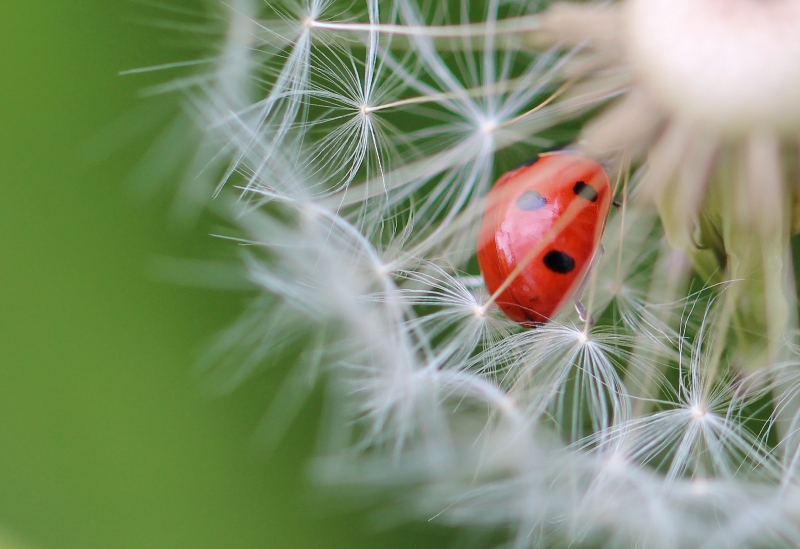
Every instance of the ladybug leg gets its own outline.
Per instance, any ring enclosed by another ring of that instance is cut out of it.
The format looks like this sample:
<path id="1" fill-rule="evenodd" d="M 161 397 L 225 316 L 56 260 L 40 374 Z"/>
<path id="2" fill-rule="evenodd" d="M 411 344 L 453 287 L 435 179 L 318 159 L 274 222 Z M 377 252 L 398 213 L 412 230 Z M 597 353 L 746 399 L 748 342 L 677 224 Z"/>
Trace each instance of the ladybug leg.
<path id="1" fill-rule="evenodd" d="M 593 317 L 589 315 L 587 310 L 581 301 L 581 298 L 587 284 L 591 277 L 594 268 L 603 255 L 605 250 L 602 244 L 598 244 L 598 247 L 593 258 L 592 258 L 590 266 L 575 293 L 574 305 L 579 316 L 580 321 L 586 323 L 591 327 L 595 322 Z"/>

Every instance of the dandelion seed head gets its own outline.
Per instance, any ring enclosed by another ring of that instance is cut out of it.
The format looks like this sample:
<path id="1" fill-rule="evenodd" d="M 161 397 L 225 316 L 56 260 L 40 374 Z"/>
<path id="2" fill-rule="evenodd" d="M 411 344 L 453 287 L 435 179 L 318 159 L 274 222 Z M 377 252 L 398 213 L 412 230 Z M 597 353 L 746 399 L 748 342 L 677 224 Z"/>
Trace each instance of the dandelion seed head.
<path id="1" fill-rule="evenodd" d="M 725 545 L 728 530 L 752 540 L 760 530 L 800 543 L 800 528 L 783 525 L 793 497 L 775 497 L 793 486 L 800 460 L 799 349 L 769 343 L 793 338 L 789 286 L 777 275 L 787 269 L 791 192 L 798 148 L 797 37 L 780 27 L 796 27 L 795 0 L 634 0 L 554 5 L 540 14 L 519 2 L 457 3 L 310 0 L 302 3 L 237 0 L 222 44 L 223 58 L 195 84 L 182 84 L 206 144 L 197 162 L 218 177 L 214 205 L 231 222 L 250 281 L 260 293 L 236 325 L 221 335 L 205 371 L 227 394 L 292 345 L 303 350 L 268 420 L 288 421 L 317 382 L 331 385 L 321 459 L 331 465 L 318 480 L 402 489 L 412 510 L 460 526 L 485 525 L 511 532 L 513 546 L 580 545 L 687 547 Z M 476 227 L 486 208 L 485 196 L 500 174 L 554 144 L 553 135 L 574 139 L 588 153 L 605 160 L 622 205 L 607 221 L 603 244 L 579 297 L 593 318 L 582 322 L 570 306 L 536 329 L 511 322 L 492 302 L 475 265 Z M 763 368 L 757 382 L 742 384 L 739 362 L 759 369 L 779 356 L 783 367 Z M 701 292 L 689 286 L 692 266 L 710 283 Z M 577 136 L 574 121 L 590 119 Z"/>

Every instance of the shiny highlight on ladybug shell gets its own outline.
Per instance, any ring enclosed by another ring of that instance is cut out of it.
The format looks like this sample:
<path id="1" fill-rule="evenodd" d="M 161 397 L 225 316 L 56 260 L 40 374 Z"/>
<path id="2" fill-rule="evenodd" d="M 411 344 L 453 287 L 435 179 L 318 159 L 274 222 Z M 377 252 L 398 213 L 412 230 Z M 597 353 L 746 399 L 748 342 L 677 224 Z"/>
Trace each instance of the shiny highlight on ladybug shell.
<path id="1" fill-rule="evenodd" d="M 571 299 L 586 276 L 599 245 L 612 200 L 612 191 L 609 178 L 602 166 L 593 160 L 574 154 L 551 153 L 542 155 L 533 164 L 521 167 L 502 176 L 487 196 L 487 209 L 479 232 L 478 257 L 480 268 L 489 291 L 494 294 L 519 266 L 519 272 L 497 298 L 496 303 L 510 319 L 525 325 L 535 325 L 548 321 Z"/>

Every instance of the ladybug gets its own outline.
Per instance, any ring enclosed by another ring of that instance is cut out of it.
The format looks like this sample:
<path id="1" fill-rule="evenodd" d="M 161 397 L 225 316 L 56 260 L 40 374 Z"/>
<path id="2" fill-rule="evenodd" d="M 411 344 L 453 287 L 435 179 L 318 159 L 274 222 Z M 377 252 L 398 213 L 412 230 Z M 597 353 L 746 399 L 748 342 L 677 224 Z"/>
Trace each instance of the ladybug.
<path id="1" fill-rule="evenodd" d="M 479 231 L 478 256 L 480 268 L 489 291 L 494 295 L 499 291 L 495 301 L 510 319 L 527 326 L 534 326 L 550 319 L 571 299 L 584 279 L 599 245 L 612 200 L 610 179 L 600 164 L 586 157 L 565 153 L 548 153 L 541 155 L 534 163 L 523 166 L 502 176 L 488 194 L 486 211 Z"/>

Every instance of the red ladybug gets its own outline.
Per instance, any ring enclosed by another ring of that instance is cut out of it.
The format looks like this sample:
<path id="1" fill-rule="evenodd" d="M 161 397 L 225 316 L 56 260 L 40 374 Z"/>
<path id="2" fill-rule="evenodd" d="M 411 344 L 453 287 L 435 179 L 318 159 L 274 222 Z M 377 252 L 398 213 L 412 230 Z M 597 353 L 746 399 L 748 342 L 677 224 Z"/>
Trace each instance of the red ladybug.
<path id="1" fill-rule="evenodd" d="M 533 164 L 516 169 L 502 176 L 487 196 L 488 206 L 479 232 L 478 253 L 479 265 L 489 291 L 494 295 L 519 266 L 518 273 L 494 300 L 509 318 L 525 325 L 541 324 L 552 318 L 573 295 L 585 277 L 599 244 L 612 200 L 610 180 L 602 166 L 593 160 L 574 154 L 550 153 L 542 155 Z"/>

